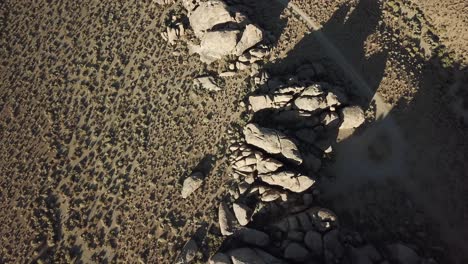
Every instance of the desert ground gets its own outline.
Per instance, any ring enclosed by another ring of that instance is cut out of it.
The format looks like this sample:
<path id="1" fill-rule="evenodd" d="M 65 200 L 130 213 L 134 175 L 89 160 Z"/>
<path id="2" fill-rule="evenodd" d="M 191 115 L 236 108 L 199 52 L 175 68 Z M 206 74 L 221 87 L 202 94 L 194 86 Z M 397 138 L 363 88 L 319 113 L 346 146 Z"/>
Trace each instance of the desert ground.
<path id="1" fill-rule="evenodd" d="M 232 178 L 231 148 L 246 137 L 245 127 L 254 122 L 273 129 L 270 113 L 254 113 L 249 98 L 267 92 L 253 77 L 267 71 L 272 80 L 296 74 L 302 65 L 311 63 L 317 80 L 341 87 L 352 103 L 365 111 L 366 121 L 353 130 L 340 130 L 333 138 L 331 154 L 323 149 L 323 162 L 313 173 L 315 184 L 302 195 L 277 189 L 289 202 L 285 205 L 279 199 L 270 203 L 286 209 L 272 217 L 255 217 L 245 226 L 268 233 L 270 224 L 317 206 L 330 209 L 339 221 L 339 232 L 356 234 L 360 237 L 348 243 L 344 234 L 339 240 L 350 253 L 358 245 L 372 245 L 380 256 L 369 262 L 343 258 L 330 260 L 327 255 L 299 258 L 281 253 L 294 238 L 279 241 L 278 250 L 269 244 L 261 249 L 284 262 L 254 262 L 260 263 L 463 263 L 468 261 L 468 2 L 457 0 L 225 0 L 226 6 L 234 6 L 263 32 L 263 42 L 269 54 L 243 69 L 236 62 L 238 55 L 228 55 L 211 63 L 204 62 L 201 54 L 192 51 L 190 43 L 198 37 L 184 1 L 5 1 L 0 5 L 0 263 L 218 263 L 212 257 L 218 252 L 228 255 L 239 243 L 225 234 L 219 221 L 220 203 L 230 204 L 241 199 L 237 190 L 241 180 Z M 195 171 L 203 175 L 202 184 L 187 197 L 180 196 L 185 182 Z M 416 257 L 411 260 L 392 255 L 388 246 L 397 244 L 409 248 Z M 195 81 L 200 76 L 215 76 L 218 90 L 206 90 Z M 183 25 L 186 33 L 173 40 L 162 34 L 175 25 Z M 190 258 L 180 260 L 188 241 L 195 241 L 197 248 Z M 298 197 L 305 200 L 306 194 L 314 200 L 296 210 Z M 289 130 L 276 127 L 289 136 Z"/>

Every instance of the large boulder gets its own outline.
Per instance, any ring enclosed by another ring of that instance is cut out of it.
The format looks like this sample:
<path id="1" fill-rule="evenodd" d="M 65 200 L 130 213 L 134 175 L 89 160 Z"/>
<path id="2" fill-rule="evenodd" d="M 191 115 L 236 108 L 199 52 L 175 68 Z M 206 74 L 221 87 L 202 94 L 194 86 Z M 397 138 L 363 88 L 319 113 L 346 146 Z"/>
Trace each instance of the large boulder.
<path id="1" fill-rule="evenodd" d="M 348 106 L 350 107 L 346 107 L 341 110 L 341 115 L 342 123 L 340 127 L 340 129 L 349 129 L 356 128 L 363 124 L 365 121 L 365 116 L 364 112 L 362 108 L 358 106 Z"/>
<path id="2" fill-rule="evenodd" d="M 295 143 L 284 134 L 283 133 L 273 129 L 265 128 L 261 127 L 254 123 L 250 123 L 244 128 L 243 132 L 247 143 L 257 147 L 271 154 L 280 154 L 292 162 L 296 164 L 302 164 L 302 158 L 297 147 Z"/>
<path id="3" fill-rule="evenodd" d="M 235 22 L 235 18 L 231 16 L 228 6 L 224 2 L 216 0 L 209 0 L 211 1 L 201 2 L 198 7 L 189 14 L 189 21 L 191 26 L 194 31 L 195 35 L 200 38 L 209 30 L 218 24 L 222 24 L 230 22 Z"/>
<path id="4" fill-rule="evenodd" d="M 271 185 L 274 185 L 282 187 L 293 192 L 299 193 L 304 191 L 311 187 L 315 182 L 312 178 L 296 173 L 289 171 L 283 171 L 281 172 L 277 172 L 260 175 L 261 180 Z"/>
<path id="5" fill-rule="evenodd" d="M 205 33 L 201 38 L 201 43 L 199 46 L 195 45 L 191 45 L 190 48 L 191 52 L 194 52 L 200 54 L 200 60 L 208 64 L 227 55 L 232 54 L 236 46 L 239 33 L 239 30 L 223 30 L 221 31 L 214 31 Z"/>
<path id="6" fill-rule="evenodd" d="M 252 24 L 250 24 L 245 27 L 242 36 L 236 47 L 236 55 L 240 56 L 241 55 L 248 49 L 252 47 L 258 43 L 262 40 L 263 36 L 262 30 L 256 26 Z"/>

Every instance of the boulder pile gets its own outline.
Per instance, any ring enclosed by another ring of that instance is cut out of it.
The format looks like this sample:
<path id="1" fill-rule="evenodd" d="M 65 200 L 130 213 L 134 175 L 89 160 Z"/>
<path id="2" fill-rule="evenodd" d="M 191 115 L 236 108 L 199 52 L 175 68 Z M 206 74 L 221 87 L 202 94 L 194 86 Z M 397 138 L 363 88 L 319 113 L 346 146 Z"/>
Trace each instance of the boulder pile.
<path id="1" fill-rule="evenodd" d="M 246 16 L 230 7 L 226 5 L 223 1 L 215 0 L 210 0 L 205 2 L 191 1 L 183 1 L 184 6 L 188 11 L 188 19 L 195 35 L 201 43 L 197 44 L 190 43 L 189 47 L 192 53 L 198 53 L 202 61 L 209 64 L 216 60 L 220 59 L 229 55 L 240 56 L 263 40 L 263 31 L 258 27 L 250 22 Z M 258 57 L 262 57 L 265 53 L 261 48 L 245 54 L 245 59 L 252 60 L 252 54 L 256 54 Z"/>

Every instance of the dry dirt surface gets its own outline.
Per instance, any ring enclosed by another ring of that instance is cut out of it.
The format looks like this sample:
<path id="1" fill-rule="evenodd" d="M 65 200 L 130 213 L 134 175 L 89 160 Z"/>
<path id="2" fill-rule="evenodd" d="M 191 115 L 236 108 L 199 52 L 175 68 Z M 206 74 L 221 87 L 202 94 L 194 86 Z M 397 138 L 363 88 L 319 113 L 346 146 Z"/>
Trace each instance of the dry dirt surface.
<path id="1" fill-rule="evenodd" d="M 160 5 L 152 1 L 7 1 L 0 4 L 0 263 L 172 263 L 187 239 L 196 236 L 203 241 L 203 251 L 198 258 L 206 260 L 221 244 L 217 223 L 217 205 L 225 194 L 229 180 L 226 153 L 230 138 L 228 131 L 246 124 L 243 103 L 246 95 L 255 89 L 247 72 L 238 72 L 235 76 L 223 79 L 221 92 L 208 92 L 193 85 L 194 77 L 215 73 L 226 67 L 226 60 L 208 66 L 202 63 L 197 55 L 190 55 L 184 41 L 170 46 L 160 35 L 171 17 L 186 14 L 179 4 Z M 466 263 L 468 259 L 468 142 L 467 5 L 465 1 L 415 0 L 374 1 L 370 0 L 293 0 L 287 9 L 288 1 L 245 0 L 249 15 L 253 21 L 274 36 L 270 60 L 264 66 L 271 74 L 282 73 L 306 61 L 320 61 L 326 68 L 330 78 L 347 88 L 373 116 L 365 128 L 351 136 L 344 135 L 335 146 L 336 155 L 324 174 L 321 187 L 322 201 L 336 212 L 342 224 L 358 231 L 369 241 L 401 241 L 413 244 L 424 254 L 436 257 L 438 263 Z M 196 169 L 205 175 L 202 187 L 186 199 L 181 198 L 182 181 Z M 320 37 L 332 43 L 346 64 L 335 59 L 329 48 L 321 46 Z M 364 95 L 360 86 L 349 78 L 349 66 L 369 88 Z"/>

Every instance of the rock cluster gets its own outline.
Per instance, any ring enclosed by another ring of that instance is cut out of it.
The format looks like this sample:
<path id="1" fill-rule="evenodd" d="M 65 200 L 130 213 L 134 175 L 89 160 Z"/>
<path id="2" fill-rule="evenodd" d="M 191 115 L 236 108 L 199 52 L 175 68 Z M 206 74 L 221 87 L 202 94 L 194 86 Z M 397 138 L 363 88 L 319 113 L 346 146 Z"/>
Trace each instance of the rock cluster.
<path id="1" fill-rule="evenodd" d="M 188 18 L 195 35 L 200 41 L 200 45 L 190 44 L 189 47 L 191 52 L 199 54 L 202 61 L 209 64 L 228 55 L 232 55 L 241 56 L 246 51 L 262 41 L 263 37 L 263 33 L 261 29 L 250 22 L 246 16 L 230 7 L 226 5 L 223 1 L 214 0 L 203 2 L 184 1 L 184 5 L 188 11 Z"/>

